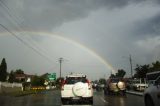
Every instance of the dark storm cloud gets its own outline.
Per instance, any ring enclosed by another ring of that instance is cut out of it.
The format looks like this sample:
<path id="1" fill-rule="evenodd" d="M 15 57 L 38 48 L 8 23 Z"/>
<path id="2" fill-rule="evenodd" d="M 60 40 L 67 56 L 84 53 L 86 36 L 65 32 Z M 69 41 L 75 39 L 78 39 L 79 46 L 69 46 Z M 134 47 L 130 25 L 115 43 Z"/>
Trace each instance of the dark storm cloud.
<path id="1" fill-rule="evenodd" d="M 86 17 L 90 14 L 90 12 L 94 11 L 100 8 L 113 9 L 118 8 L 122 8 L 130 4 L 135 3 L 139 3 L 147 0 L 24 0 L 23 2 L 19 0 L 16 2 L 14 0 L 10 2 L 5 1 L 6 4 L 10 6 L 12 4 L 13 7 L 10 8 L 13 8 L 18 7 L 19 16 L 23 17 L 23 25 L 25 28 L 37 30 L 50 30 L 63 24 L 64 23 L 68 22 L 82 19 Z M 9 2 L 10 4 L 10 5 L 8 4 Z M 153 0 L 155 1 L 157 0 Z"/>
<path id="2" fill-rule="evenodd" d="M 160 14 L 157 14 L 157 15 L 145 20 L 143 20 L 136 22 L 132 32 L 137 36 L 139 37 L 142 36 L 159 36 L 160 32 Z M 139 26 L 136 25 L 137 23 L 138 25 Z"/>
<path id="3" fill-rule="evenodd" d="M 128 56 L 129 53 L 136 57 L 139 63 L 152 62 L 152 58 L 155 56 L 159 57 L 160 52 L 159 49 L 159 37 L 152 37 L 153 35 L 156 36 L 159 34 L 160 24 L 160 15 L 154 15 L 159 12 L 159 8 L 160 0 L 0 0 L 5 3 L 0 3 L 0 23 L 6 26 L 8 29 L 13 30 L 17 29 L 16 27 L 18 26 L 27 32 L 28 30 L 34 31 L 39 30 L 48 32 L 50 31 L 59 32 L 67 38 L 71 38 L 77 42 L 81 43 L 85 46 L 92 49 L 105 59 L 115 67 L 126 66 L 126 63 L 121 62 L 122 60 L 121 56 Z M 77 55 L 72 49 L 66 47 L 66 45 L 60 49 L 65 51 L 58 51 L 59 48 L 61 48 L 56 41 L 51 41 L 47 37 L 31 36 L 33 38 L 26 37 L 28 42 L 32 45 L 37 44 L 36 46 L 41 48 L 41 44 L 43 45 L 45 41 L 47 42 L 45 47 L 46 49 L 42 49 L 42 53 L 45 50 L 48 52 L 45 54 L 51 58 L 54 53 L 55 57 L 53 58 L 60 58 L 57 56 L 66 54 L 66 57 L 71 55 L 74 53 L 77 60 L 80 60 L 87 57 L 80 58 L 81 55 L 78 49 Z M 6 51 L 4 55 L 8 53 L 13 59 L 13 64 L 16 63 L 13 52 Z M 36 67 L 43 66 L 43 64 L 37 62 L 32 61 L 31 66 L 37 63 Z M 19 48 L 10 46 L 7 50 L 12 50 L 19 51 Z M 4 43 L 0 42 L 1 44 L 1 48 L 6 49 L 7 46 L 3 47 Z M 25 63 L 28 58 L 23 56 L 21 59 L 25 60 Z M 34 59 L 36 55 L 33 55 L 29 58 Z M 1 27 L 0 31 L 5 31 Z M 149 38 L 145 38 L 145 36 L 149 36 Z M 10 42 L 11 44 L 16 43 L 14 42 Z M 30 70 L 28 66 L 26 69 Z M 67 49 L 68 53 L 65 53 Z M 3 54 L 0 55 L 3 57 Z M 47 43 L 50 41 L 51 43 Z M 71 51 L 72 53 L 68 52 Z M 39 57 L 36 58 L 40 59 Z M 40 41 L 43 40 L 43 42 Z"/>

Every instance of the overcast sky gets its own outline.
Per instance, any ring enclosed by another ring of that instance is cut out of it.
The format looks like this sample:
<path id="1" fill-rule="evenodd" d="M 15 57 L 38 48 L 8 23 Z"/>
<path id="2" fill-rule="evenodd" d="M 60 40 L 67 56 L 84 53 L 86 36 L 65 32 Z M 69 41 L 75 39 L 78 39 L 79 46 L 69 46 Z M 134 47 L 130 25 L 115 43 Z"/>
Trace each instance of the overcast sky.
<path id="1" fill-rule="evenodd" d="M 151 63 L 160 59 L 160 0 L 1 0 L 0 3 L 0 60 L 5 57 L 8 67 L 8 73 L 10 70 L 23 69 L 28 74 L 43 74 L 47 72 L 49 73 L 56 72 L 59 77 L 59 64 L 58 60 L 61 56 L 65 59 L 62 63 L 62 77 L 71 72 L 88 74 L 86 75 L 92 80 L 102 77 L 108 77 L 112 71 L 114 72 L 118 69 L 125 69 L 128 77 L 130 74 L 129 55 L 132 55 L 133 65 L 133 69 L 138 64 L 142 65 Z"/>

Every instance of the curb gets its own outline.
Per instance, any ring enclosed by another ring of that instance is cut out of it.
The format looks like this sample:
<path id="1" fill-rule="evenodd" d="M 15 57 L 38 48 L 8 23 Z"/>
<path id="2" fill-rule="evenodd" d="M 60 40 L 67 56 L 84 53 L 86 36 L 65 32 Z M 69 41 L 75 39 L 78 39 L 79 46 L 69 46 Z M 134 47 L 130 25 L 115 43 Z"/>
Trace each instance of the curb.
<path id="1" fill-rule="evenodd" d="M 126 93 L 139 96 L 143 96 L 143 93 L 139 92 L 130 91 L 126 91 Z"/>
<path id="2" fill-rule="evenodd" d="M 25 94 L 12 95 L 15 97 L 28 96 L 26 95 L 37 94 L 35 93 L 24 93 Z"/>
<path id="3" fill-rule="evenodd" d="M 19 91 L 21 92 L 16 92 L 4 93 L 0 93 L 0 96 L 4 96 L 8 95 L 6 96 L 16 97 L 25 96 L 33 94 L 36 94 L 42 91 L 27 91 L 29 92 Z"/>

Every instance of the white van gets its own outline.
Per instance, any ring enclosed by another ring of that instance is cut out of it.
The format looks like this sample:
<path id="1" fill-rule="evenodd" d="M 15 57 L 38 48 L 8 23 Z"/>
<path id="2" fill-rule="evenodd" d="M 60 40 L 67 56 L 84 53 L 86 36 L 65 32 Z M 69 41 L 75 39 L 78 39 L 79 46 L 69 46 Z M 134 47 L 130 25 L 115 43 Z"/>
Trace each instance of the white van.
<path id="1" fill-rule="evenodd" d="M 140 91 L 144 91 L 148 86 L 148 82 L 147 84 L 146 79 L 143 79 L 139 78 L 141 79 L 136 79 L 132 80 L 132 86 L 133 90 Z"/>

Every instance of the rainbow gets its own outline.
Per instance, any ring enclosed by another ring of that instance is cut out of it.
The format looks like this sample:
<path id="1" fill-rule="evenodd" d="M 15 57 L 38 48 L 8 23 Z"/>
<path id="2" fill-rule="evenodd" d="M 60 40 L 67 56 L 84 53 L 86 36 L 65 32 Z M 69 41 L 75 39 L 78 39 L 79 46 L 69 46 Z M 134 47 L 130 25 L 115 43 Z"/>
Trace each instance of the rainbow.
<path id="1" fill-rule="evenodd" d="M 25 33 L 29 34 L 30 35 L 34 35 L 45 36 L 49 36 L 59 40 L 61 40 L 67 43 L 69 43 L 81 49 L 86 51 L 90 54 L 96 58 L 102 63 L 106 66 L 106 68 L 110 70 L 114 73 L 116 72 L 114 68 L 113 68 L 111 64 L 104 59 L 97 53 L 93 50 L 82 44 L 69 38 L 63 37 L 65 36 L 60 36 L 60 34 L 58 34 L 47 32 L 40 32 L 26 31 L 22 32 L 24 31 L 20 31 L 20 32 L 14 32 L 16 35 L 18 33 L 18 35 Z M 11 34 L 8 32 L 2 32 L 1 34 L 0 32 L 0 36 L 9 35 Z"/>

